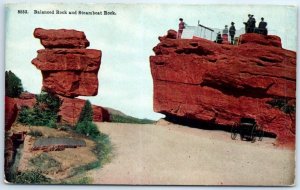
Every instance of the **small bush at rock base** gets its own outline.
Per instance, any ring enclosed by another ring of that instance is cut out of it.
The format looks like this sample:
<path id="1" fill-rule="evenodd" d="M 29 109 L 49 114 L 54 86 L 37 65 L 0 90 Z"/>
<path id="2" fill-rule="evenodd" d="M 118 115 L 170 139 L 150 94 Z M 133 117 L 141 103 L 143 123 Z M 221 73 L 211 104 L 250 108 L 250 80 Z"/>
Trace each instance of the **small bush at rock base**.
<path id="1" fill-rule="evenodd" d="M 18 173 L 13 181 L 13 183 L 20 184 L 46 184 L 50 182 L 50 179 L 44 176 L 41 172 L 37 171 L 24 171 L 26 172 L 22 172 Z"/>
<path id="2" fill-rule="evenodd" d="M 76 132 L 77 132 L 86 136 L 89 136 L 93 138 L 97 137 L 100 133 L 97 127 L 93 122 L 89 121 L 85 121 L 78 123 L 76 126 Z"/>

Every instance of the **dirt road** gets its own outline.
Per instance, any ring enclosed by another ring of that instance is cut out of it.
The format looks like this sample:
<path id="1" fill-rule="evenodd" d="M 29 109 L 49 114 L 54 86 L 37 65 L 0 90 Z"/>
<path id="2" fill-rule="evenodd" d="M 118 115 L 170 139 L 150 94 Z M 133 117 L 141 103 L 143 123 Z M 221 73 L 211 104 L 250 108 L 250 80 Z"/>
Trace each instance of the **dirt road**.
<path id="1" fill-rule="evenodd" d="M 222 131 L 217 131 L 203 130 L 176 125 L 141 125 L 114 123 L 98 123 L 99 129 L 104 133 L 110 135 L 114 148 L 115 156 L 111 163 L 106 164 L 103 168 L 90 171 L 88 175 L 93 178 L 93 183 L 98 184 L 130 184 L 193 185 L 291 185 L 294 181 L 294 161 L 295 153 L 291 150 L 277 148 L 273 146 L 274 139 L 264 138 L 262 142 L 253 143 L 237 140 L 231 140 L 230 134 Z"/>

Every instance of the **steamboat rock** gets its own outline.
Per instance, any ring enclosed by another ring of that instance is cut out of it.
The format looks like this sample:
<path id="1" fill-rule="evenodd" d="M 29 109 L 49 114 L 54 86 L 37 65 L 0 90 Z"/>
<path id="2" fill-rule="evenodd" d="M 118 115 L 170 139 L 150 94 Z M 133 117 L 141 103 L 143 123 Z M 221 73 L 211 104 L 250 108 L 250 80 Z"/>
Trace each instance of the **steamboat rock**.
<path id="1" fill-rule="evenodd" d="M 294 111 L 295 105 L 296 75 L 296 53 L 282 48 L 279 36 L 265 36 L 257 34 L 245 34 L 240 37 L 240 44 L 236 45 L 232 45 L 218 44 L 208 40 L 202 39 L 174 39 L 174 31 L 170 30 L 166 36 L 159 37 L 160 43 L 153 50 L 156 55 L 150 57 L 151 70 L 154 86 L 154 111 L 164 114 L 170 118 L 181 118 L 195 120 L 212 124 L 221 128 L 230 126 L 237 122 L 242 118 L 254 118 L 259 125 L 263 126 L 265 132 L 272 134 L 276 136 L 278 145 L 294 145 L 295 141 L 295 115 Z"/>

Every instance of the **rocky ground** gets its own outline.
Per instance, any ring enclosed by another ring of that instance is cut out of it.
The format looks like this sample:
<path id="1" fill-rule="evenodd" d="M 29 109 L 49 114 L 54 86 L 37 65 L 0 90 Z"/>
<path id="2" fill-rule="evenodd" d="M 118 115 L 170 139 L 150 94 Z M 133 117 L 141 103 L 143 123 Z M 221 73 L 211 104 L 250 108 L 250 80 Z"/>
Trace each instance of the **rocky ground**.
<path id="1" fill-rule="evenodd" d="M 279 148 L 274 145 L 275 139 L 265 138 L 261 141 L 253 143 L 239 140 L 232 141 L 229 133 L 221 131 L 204 130 L 176 125 L 164 122 L 161 122 L 155 125 L 124 124 L 118 123 L 98 123 L 100 131 L 109 135 L 114 146 L 114 159 L 102 168 L 89 171 L 88 174 L 93 180 L 93 184 L 131 184 L 184 185 L 291 185 L 294 183 L 295 167 L 295 150 Z"/>

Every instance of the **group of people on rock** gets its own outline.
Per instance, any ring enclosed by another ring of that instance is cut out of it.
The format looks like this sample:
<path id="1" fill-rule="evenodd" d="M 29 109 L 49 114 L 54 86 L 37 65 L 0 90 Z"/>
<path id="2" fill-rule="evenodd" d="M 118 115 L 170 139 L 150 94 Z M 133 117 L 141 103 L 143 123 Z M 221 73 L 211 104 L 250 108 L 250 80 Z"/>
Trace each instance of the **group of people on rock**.
<path id="1" fill-rule="evenodd" d="M 256 25 L 256 21 L 254 17 L 254 15 L 248 14 L 248 21 L 243 23 L 245 24 L 245 32 L 248 33 L 257 33 L 265 35 L 267 35 L 268 32 L 266 26 L 267 26 L 267 22 L 265 22 L 263 17 L 262 17 L 260 22 L 257 28 Z"/>
<path id="2" fill-rule="evenodd" d="M 256 21 L 254 17 L 254 15 L 248 14 L 248 21 L 243 23 L 245 24 L 245 33 L 256 33 L 260 34 L 267 35 L 268 32 L 266 26 L 267 26 L 267 22 L 265 22 L 263 16 L 257 28 L 256 25 Z M 220 32 L 218 32 L 217 37 L 215 42 L 218 43 L 223 43 L 221 42 L 225 39 L 226 41 L 228 38 L 228 30 L 227 25 L 225 25 L 225 29 L 223 29 L 223 32 L 222 37 Z M 234 24 L 236 23 L 232 22 L 231 21 L 231 26 L 229 29 L 229 34 L 231 38 L 231 44 L 234 44 L 234 38 L 236 31 Z"/>
<path id="3" fill-rule="evenodd" d="M 233 44 L 235 34 L 236 28 L 235 30 L 234 22 L 231 22 L 231 26 L 230 26 L 229 30 L 228 30 L 228 26 L 226 24 L 225 27 L 222 32 L 222 36 L 221 37 L 221 32 L 218 32 L 217 34 L 217 38 L 215 42 L 221 44 L 223 41 L 224 40 L 228 41 L 228 33 L 229 31 L 229 33 L 231 40 L 231 44 Z"/>
<path id="4" fill-rule="evenodd" d="M 222 43 L 224 39 L 225 40 L 228 41 L 228 32 L 231 38 L 231 44 L 233 44 L 234 40 L 234 38 L 236 31 L 234 24 L 236 23 L 232 22 L 231 21 L 231 25 L 228 31 L 228 25 L 225 25 L 225 27 L 222 32 L 222 37 L 220 32 L 217 33 L 217 37 L 215 42 L 218 43 Z"/>
<path id="5" fill-rule="evenodd" d="M 257 28 L 256 25 L 256 21 L 254 17 L 254 15 L 248 14 L 248 21 L 243 23 L 245 24 L 245 33 L 256 33 L 260 34 L 267 35 L 268 32 L 266 26 L 267 26 L 267 22 L 265 22 L 263 16 Z M 228 33 L 229 33 L 231 40 L 231 44 L 234 44 L 234 38 L 236 31 L 234 24 L 236 23 L 232 22 L 230 27 L 228 31 L 228 25 L 225 25 L 225 27 L 222 32 L 222 37 L 220 32 L 217 33 L 217 36 L 215 42 L 218 43 L 222 43 L 224 39 L 225 40 L 228 41 Z M 186 24 L 184 23 L 182 18 L 180 18 L 179 21 L 179 27 L 177 35 L 177 38 L 180 39 L 185 28 Z"/>

